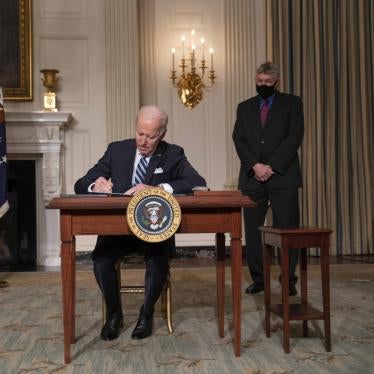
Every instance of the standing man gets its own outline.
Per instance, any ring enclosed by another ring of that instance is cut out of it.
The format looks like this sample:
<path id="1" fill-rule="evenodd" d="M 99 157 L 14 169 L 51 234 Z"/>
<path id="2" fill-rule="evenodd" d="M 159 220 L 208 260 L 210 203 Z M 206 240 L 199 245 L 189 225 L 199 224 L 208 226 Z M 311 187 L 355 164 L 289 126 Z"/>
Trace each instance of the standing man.
<path id="1" fill-rule="evenodd" d="M 112 192 L 119 193 L 132 194 L 153 186 L 160 186 L 170 193 L 186 193 L 191 191 L 194 186 L 205 186 L 206 182 L 189 163 L 182 148 L 176 145 L 170 144 L 162 140 L 166 134 L 168 118 L 165 112 L 154 106 L 141 107 L 137 116 L 135 132 L 135 138 L 111 143 L 102 158 L 81 178 L 75 183 L 75 192 L 79 194 L 86 194 L 91 192 L 108 193 Z M 169 267 L 168 261 L 170 250 L 174 249 L 174 237 L 159 243 L 147 243 L 130 234 L 120 236 L 99 236 L 92 256 L 94 264 L 94 274 L 105 299 L 107 314 L 107 318 L 101 332 L 102 340 L 112 340 L 117 338 L 123 326 L 123 315 L 119 292 L 119 287 L 115 265 L 119 259 L 128 253 L 137 250 L 144 254 L 146 263 L 144 302 L 140 310 L 138 321 L 131 335 L 132 339 L 144 339 L 152 334 L 154 306 L 162 291 L 167 278 Z"/>
<path id="2" fill-rule="evenodd" d="M 298 188 L 302 186 L 301 170 L 297 151 L 301 144 L 304 132 L 303 108 L 301 99 L 296 96 L 279 92 L 277 88 L 279 83 L 279 68 L 271 62 L 265 62 L 258 67 L 255 78 L 258 95 L 239 104 L 237 110 L 237 117 L 233 133 L 233 139 L 241 164 L 239 179 L 239 189 L 257 203 L 257 208 L 244 208 L 244 217 L 246 240 L 246 259 L 253 282 L 246 290 L 246 293 L 255 294 L 264 290 L 264 280 L 261 235 L 258 228 L 264 224 L 267 211 L 270 202 L 273 218 L 274 227 L 284 228 L 299 227 L 299 220 Z M 295 285 L 297 278 L 295 274 L 298 258 L 298 254 L 290 250 L 289 294 L 292 296 L 298 294 Z"/>

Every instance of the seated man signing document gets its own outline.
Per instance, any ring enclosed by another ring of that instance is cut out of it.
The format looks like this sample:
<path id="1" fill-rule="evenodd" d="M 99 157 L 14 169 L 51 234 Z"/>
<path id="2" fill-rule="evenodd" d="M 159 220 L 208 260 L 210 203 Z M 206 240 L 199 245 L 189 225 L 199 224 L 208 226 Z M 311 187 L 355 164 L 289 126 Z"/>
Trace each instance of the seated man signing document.
<path id="1" fill-rule="evenodd" d="M 111 143 L 102 158 L 81 178 L 75 183 L 75 192 L 79 194 L 96 193 L 117 193 L 132 194 L 153 186 L 160 186 L 168 192 L 178 194 L 190 192 L 194 186 L 206 186 L 206 182 L 191 165 L 187 159 L 182 148 L 176 145 L 168 143 L 162 140 L 166 134 L 168 118 L 166 113 L 154 106 L 145 106 L 139 110 L 136 121 L 135 138 Z M 144 303 L 140 309 L 138 321 L 131 335 L 132 339 L 142 339 L 152 335 L 153 317 L 154 307 L 164 287 L 169 269 L 168 259 L 170 252 L 174 247 L 174 237 L 159 243 L 151 243 L 145 242 L 132 235 L 122 235 L 120 236 L 99 236 L 92 256 L 94 264 L 94 273 L 98 284 L 104 296 L 107 312 L 106 322 L 101 330 L 101 337 L 105 340 L 112 340 L 118 337 L 123 327 L 123 313 L 119 293 L 119 287 L 115 265 L 120 258 L 127 254 L 137 250 L 144 254 L 146 263 Z"/>

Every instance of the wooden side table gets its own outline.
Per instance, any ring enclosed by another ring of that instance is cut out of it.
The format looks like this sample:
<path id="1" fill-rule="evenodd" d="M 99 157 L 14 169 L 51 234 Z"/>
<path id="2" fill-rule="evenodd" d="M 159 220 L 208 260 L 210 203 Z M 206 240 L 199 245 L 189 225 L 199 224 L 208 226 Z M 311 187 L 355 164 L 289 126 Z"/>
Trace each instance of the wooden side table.
<path id="1" fill-rule="evenodd" d="M 285 353 L 289 353 L 290 323 L 291 320 L 303 320 L 303 337 L 308 336 L 308 320 L 324 320 L 324 325 L 325 343 L 326 351 L 331 352 L 330 302 L 329 267 L 329 254 L 330 236 L 333 231 L 330 229 L 311 227 L 303 227 L 292 229 L 280 229 L 268 226 L 264 226 L 259 228 L 262 232 L 263 245 L 265 300 L 265 320 L 266 336 L 270 338 L 270 311 L 283 318 L 284 349 Z M 319 246 L 320 250 L 321 274 L 323 305 L 323 311 L 318 310 L 308 305 L 307 288 L 307 248 Z M 300 274 L 301 296 L 301 303 L 297 304 L 289 304 L 289 250 L 300 249 Z M 271 247 L 274 246 L 280 248 L 282 295 L 282 304 L 271 304 L 270 279 L 271 270 L 270 265 Z"/>

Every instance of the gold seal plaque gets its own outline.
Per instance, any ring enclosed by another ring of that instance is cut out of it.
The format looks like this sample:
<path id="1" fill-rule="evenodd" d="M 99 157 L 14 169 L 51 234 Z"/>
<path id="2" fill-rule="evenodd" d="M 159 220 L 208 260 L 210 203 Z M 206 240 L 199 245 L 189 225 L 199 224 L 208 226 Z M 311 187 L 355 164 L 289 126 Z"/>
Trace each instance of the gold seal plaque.
<path id="1" fill-rule="evenodd" d="M 150 188 L 136 193 L 130 201 L 127 208 L 127 222 L 129 227 L 133 234 L 143 241 L 150 242 L 161 242 L 171 237 L 177 230 L 181 221 L 181 210 L 178 202 L 173 195 L 160 188 Z"/>

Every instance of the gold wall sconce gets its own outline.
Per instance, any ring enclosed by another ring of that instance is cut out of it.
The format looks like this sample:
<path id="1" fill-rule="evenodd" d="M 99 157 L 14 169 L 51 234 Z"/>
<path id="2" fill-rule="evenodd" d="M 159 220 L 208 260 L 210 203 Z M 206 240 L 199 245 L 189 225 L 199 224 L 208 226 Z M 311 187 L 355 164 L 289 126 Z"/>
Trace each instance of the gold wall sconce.
<path id="1" fill-rule="evenodd" d="M 209 84 L 204 84 L 204 78 L 206 71 L 209 67 L 206 65 L 205 54 L 205 38 L 200 38 L 200 47 L 198 48 L 195 43 L 196 34 L 195 30 L 191 30 L 190 34 L 191 44 L 185 51 L 186 36 L 182 35 L 181 39 L 182 45 L 182 55 L 178 66 L 180 69 L 177 76 L 175 61 L 176 48 L 171 48 L 172 66 L 170 80 L 171 78 L 173 86 L 177 88 L 177 94 L 183 105 L 190 109 L 194 108 L 203 98 L 203 89 L 212 87 L 216 78 L 213 63 L 213 48 L 209 48 L 210 59 L 210 69 L 207 78 L 210 82 Z M 199 62 L 197 56 L 199 54 L 202 56 Z"/>
<path id="2" fill-rule="evenodd" d="M 47 92 L 45 93 L 44 94 L 43 107 L 43 111 L 49 111 L 56 112 L 58 111 L 56 105 L 56 93 L 51 90 L 56 86 L 58 79 L 57 75 L 59 72 L 59 70 L 53 69 L 43 69 L 39 71 L 43 74 L 44 78 L 45 79 L 42 78 L 43 85 L 47 88 Z"/>

